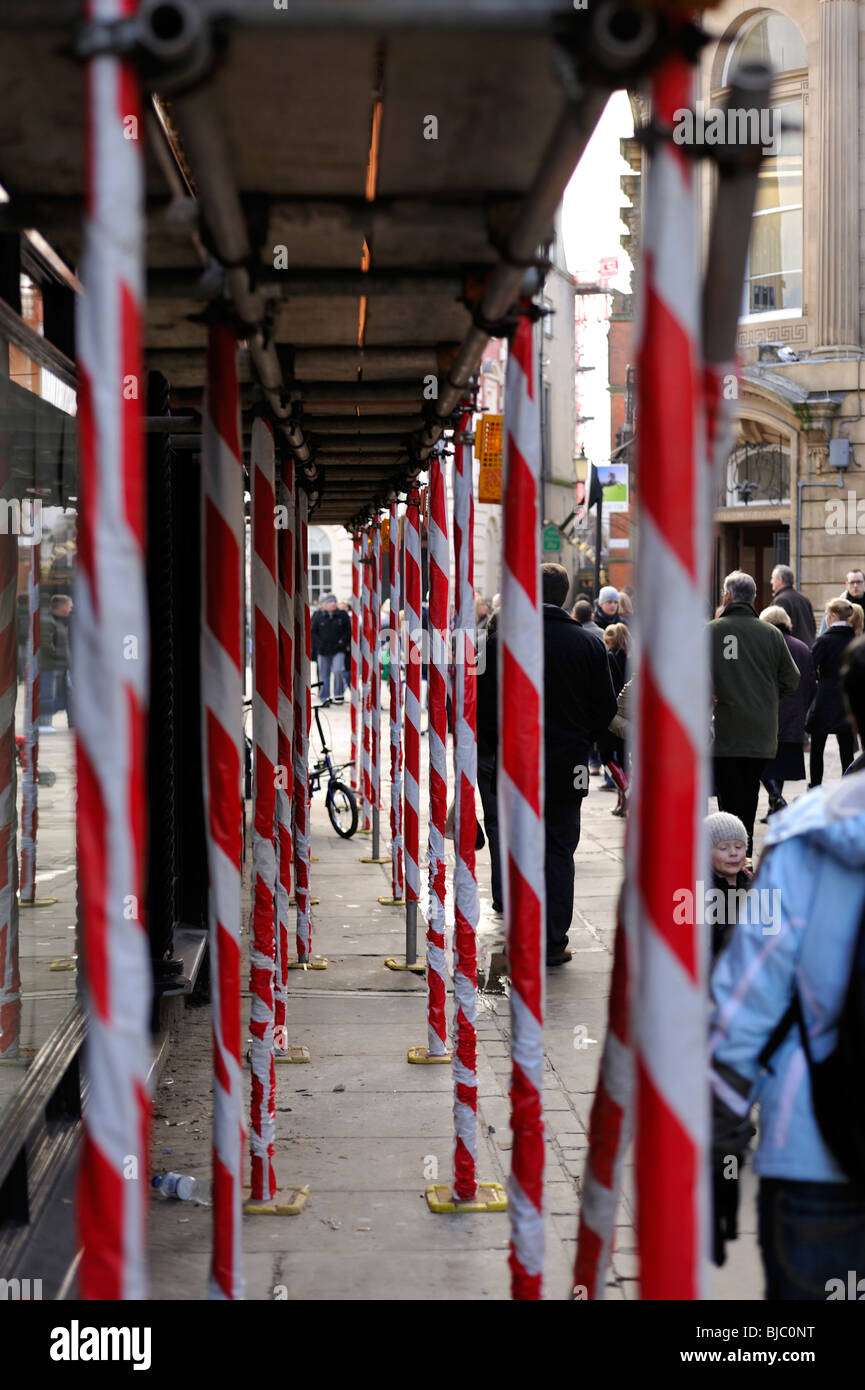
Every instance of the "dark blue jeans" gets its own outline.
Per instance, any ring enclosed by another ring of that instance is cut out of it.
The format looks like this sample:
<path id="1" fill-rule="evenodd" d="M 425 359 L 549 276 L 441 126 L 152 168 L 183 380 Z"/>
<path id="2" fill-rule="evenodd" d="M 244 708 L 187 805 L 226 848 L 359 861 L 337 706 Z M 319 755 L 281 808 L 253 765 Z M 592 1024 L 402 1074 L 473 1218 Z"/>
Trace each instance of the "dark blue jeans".
<path id="1" fill-rule="evenodd" d="M 841 1280 L 846 1289 L 850 1270 L 855 1273 L 853 1284 L 865 1275 L 865 1197 L 847 1184 L 791 1181 L 765 1178 L 760 1181 L 759 1202 L 759 1236 L 766 1280 L 765 1298 L 769 1301 L 826 1301 L 832 1288 L 828 1281 Z"/>
<path id="2" fill-rule="evenodd" d="M 345 655 L 341 651 L 329 656 L 319 655 L 316 661 L 319 679 L 321 683 L 318 695 L 322 701 L 331 698 L 331 672 L 333 676 L 333 697 L 338 699 L 343 697 L 345 685 Z"/>

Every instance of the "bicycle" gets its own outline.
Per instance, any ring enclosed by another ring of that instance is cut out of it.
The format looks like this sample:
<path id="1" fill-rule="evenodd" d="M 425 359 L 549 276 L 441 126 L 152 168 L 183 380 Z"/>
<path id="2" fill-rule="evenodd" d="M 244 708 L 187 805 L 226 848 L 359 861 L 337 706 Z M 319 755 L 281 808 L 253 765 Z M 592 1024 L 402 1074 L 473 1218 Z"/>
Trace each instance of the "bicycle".
<path id="1" fill-rule="evenodd" d="M 321 719 L 321 710 L 328 708 L 333 701 L 329 698 L 312 707 L 318 738 L 318 746 L 315 750 L 315 763 L 309 767 L 309 786 L 310 796 L 321 787 L 323 778 L 327 774 L 326 808 L 333 828 L 341 838 L 349 838 L 356 832 L 358 823 L 358 807 L 355 795 L 351 788 L 339 779 L 338 775 L 350 762 L 337 765 L 333 763 Z M 311 684 L 311 689 L 320 689 L 321 681 Z"/>

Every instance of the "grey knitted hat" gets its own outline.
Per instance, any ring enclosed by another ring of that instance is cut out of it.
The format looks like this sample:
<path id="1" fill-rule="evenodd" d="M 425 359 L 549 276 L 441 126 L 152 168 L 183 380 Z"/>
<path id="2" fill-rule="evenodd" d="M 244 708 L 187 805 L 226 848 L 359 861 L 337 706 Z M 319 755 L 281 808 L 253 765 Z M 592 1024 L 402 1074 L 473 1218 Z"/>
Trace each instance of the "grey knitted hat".
<path id="1" fill-rule="evenodd" d="M 597 602 L 601 604 L 608 601 L 614 601 L 618 603 L 619 599 L 618 591 L 611 585 L 601 587 Z"/>
<path id="2" fill-rule="evenodd" d="M 708 832 L 710 844 L 713 847 L 727 840 L 733 840 L 740 841 L 747 845 L 747 833 L 744 823 L 737 817 L 729 813 L 718 812 L 707 817 L 704 823 Z"/>

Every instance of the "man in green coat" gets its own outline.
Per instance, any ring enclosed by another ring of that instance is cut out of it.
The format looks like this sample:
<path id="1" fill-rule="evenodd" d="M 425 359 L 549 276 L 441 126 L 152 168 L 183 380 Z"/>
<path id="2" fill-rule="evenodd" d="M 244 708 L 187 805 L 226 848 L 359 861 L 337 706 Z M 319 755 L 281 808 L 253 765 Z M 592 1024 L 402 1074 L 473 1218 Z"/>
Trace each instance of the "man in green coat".
<path id="1" fill-rule="evenodd" d="M 724 580 L 724 613 L 709 624 L 714 698 L 714 767 L 715 789 L 720 810 L 739 817 L 748 831 L 747 854 L 751 855 L 762 768 L 777 752 L 779 699 L 794 693 L 801 677 L 779 629 L 760 620 L 754 606 L 756 586 L 752 576 L 736 570 Z"/>

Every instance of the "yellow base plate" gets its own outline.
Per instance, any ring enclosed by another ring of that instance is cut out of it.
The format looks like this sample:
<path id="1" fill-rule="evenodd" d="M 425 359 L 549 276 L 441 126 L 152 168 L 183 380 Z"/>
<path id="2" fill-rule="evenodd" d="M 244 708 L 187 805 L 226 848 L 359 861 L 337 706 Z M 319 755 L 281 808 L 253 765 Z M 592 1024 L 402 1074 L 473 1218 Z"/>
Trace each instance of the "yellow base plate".
<path id="1" fill-rule="evenodd" d="M 18 904 L 20 908 L 33 908 L 56 904 L 59 900 L 55 897 L 27 900 L 19 898 Z"/>
<path id="2" fill-rule="evenodd" d="M 291 1045 L 283 1052 L 273 1052 L 273 1059 L 275 1063 L 310 1063 L 310 1054 L 307 1047 L 300 1045 Z M 252 1055 L 251 1047 L 246 1050 L 246 1061 L 251 1063 Z"/>
<path id="3" fill-rule="evenodd" d="M 288 969 L 305 969 L 322 970 L 328 968 L 328 959 L 320 956 L 312 956 L 306 961 L 301 961 L 295 956 L 289 958 L 287 964 Z"/>
<path id="4" fill-rule="evenodd" d="M 370 864 L 387 864 L 391 863 L 391 857 L 389 856 L 376 858 L 370 857 L 359 857 L 358 862 Z"/>
<path id="5" fill-rule="evenodd" d="M 478 1183 L 476 1197 L 469 1201 L 458 1201 L 454 1198 L 452 1188 L 446 1185 L 435 1185 L 426 1189 L 426 1199 L 430 1210 L 436 1213 L 486 1213 L 503 1212 L 507 1210 L 507 1197 L 504 1187 L 496 1182 Z"/>
<path id="6" fill-rule="evenodd" d="M 303 1187 L 289 1187 L 278 1189 L 273 1199 L 264 1199 L 253 1201 L 250 1197 L 245 1200 L 243 1208 L 245 1215 L 272 1215 L 287 1216 L 299 1214 L 303 1210 L 309 1195 L 309 1187 Z M 246 1191 L 251 1191 L 247 1186 Z"/>
<path id="7" fill-rule="evenodd" d="M 307 1047 L 302 1045 L 291 1045 L 283 1052 L 274 1052 L 273 1059 L 276 1064 L 287 1063 L 309 1063 L 311 1059 L 309 1051 Z"/>
<path id="8" fill-rule="evenodd" d="M 48 967 L 49 971 L 71 971 L 77 969 L 77 959 L 69 958 L 63 958 L 52 961 Z"/>
<path id="9" fill-rule="evenodd" d="M 396 899 L 392 897 L 384 897 L 382 896 L 378 898 L 378 902 L 382 905 L 405 906 L 405 899 Z"/>
<path id="10" fill-rule="evenodd" d="M 390 957 L 385 959 L 385 966 L 390 969 L 396 971 L 409 971 L 417 974 L 421 974 L 425 973 L 426 967 L 426 959 L 422 957 L 418 959 L 414 964 L 406 965 L 404 957 Z"/>
<path id="11" fill-rule="evenodd" d="M 447 1053 L 440 1055 L 430 1055 L 427 1048 L 423 1046 L 416 1046 L 408 1049 L 407 1060 L 409 1063 L 420 1064 L 430 1064 L 451 1063 L 451 1054 Z"/>
<path id="12" fill-rule="evenodd" d="M 356 835 L 371 836 L 372 832 L 371 827 L 370 829 L 358 828 L 355 833 Z"/>
<path id="13" fill-rule="evenodd" d="M 309 901 L 311 906 L 320 904 L 320 899 L 315 897 L 311 897 Z M 293 896 L 289 898 L 289 906 L 296 907 L 296 900 Z"/>

